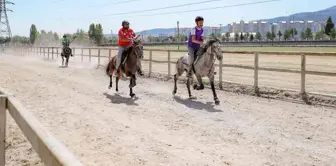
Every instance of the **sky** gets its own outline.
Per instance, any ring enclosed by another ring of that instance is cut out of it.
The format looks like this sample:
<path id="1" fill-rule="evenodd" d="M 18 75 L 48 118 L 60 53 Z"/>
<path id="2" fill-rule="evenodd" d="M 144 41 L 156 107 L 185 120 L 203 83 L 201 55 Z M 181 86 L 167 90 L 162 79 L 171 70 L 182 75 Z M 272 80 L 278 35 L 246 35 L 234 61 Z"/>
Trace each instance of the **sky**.
<path id="1" fill-rule="evenodd" d="M 11 0 L 16 4 L 6 6 L 14 12 L 8 12 L 9 21 L 13 35 L 29 36 L 29 31 L 31 24 L 35 24 L 39 30 L 43 29 L 47 31 L 52 31 L 60 34 L 67 33 L 74 33 L 79 28 L 87 31 L 91 23 L 101 23 L 105 34 L 115 33 L 120 29 L 122 20 L 128 20 L 132 29 L 137 32 L 148 29 L 161 28 L 171 28 L 175 27 L 178 20 L 181 27 L 190 27 L 194 26 L 194 18 L 199 15 L 205 18 L 204 26 L 219 26 L 219 24 L 226 25 L 235 21 L 244 20 L 251 20 L 284 16 L 300 12 L 309 12 L 321 10 L 336 5 L 335 0 L 282 0 L 266 3 L 242 6 L 221 8 L 213 10 L 200 11 L 172 14 L 159 14 L 166 13 L 206 8 L 227 6 L 262 1 L 264 0 L 219 0 L 207 3 L 147 12 L 133 13 L 128 12 L 157 8 L 205 1 L 207 0 Z M 121 13 L 129 13 L 130 14 L 116 15 Z"/>

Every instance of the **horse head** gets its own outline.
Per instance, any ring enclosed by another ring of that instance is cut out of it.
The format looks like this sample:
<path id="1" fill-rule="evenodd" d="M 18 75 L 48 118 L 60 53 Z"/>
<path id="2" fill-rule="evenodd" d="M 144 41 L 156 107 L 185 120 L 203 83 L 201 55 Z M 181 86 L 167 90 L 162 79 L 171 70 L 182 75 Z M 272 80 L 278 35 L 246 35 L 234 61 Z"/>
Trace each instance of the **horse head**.
<path id="1" fill-rule="evenodd" d="M 142 41 L 140 37 L 140 35 L 137 35 L 133 40 L 133 46 L 135 54 L 140 58 L 143 58 L 143 45 Z"/>
<path id="2" fill-rule="evenodd" d="M 210 38 L 206 44 L 206 46 L 210 46 L 208 50 L 206 51 L 210 54 L 212 54 L 216 55 L 216 56 L 218 60 L 222 60 L 223 56 L 221 50 L 221 46 L 220 41 L 217 37 L 214 37 Z"/>

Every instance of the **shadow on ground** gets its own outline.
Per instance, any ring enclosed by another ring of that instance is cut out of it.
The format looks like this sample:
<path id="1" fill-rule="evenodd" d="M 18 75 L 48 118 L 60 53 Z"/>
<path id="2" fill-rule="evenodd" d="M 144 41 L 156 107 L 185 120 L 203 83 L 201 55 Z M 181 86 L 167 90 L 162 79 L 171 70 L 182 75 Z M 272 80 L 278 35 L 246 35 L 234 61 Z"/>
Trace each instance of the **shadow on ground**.
<path id="1" fill-rule="evenodd" d="M 175 96 L 173 97 L 176 102 L 184 105 L 189 108 L 200 110 L 205 110 L 209 112 L 221 112 L 223 111 L 214 108 L 214 102 L 208 102 L 204 103 L 197 101 L 189 99 L 184 99 L 178 96 Z"/>
<path id="2" fill-rule="evenodd" d="M 120 95 L 116 93 L 113 95 L 107 94 L 109 93 L 104 93 L 105 97 L 111 100 L 111 103 L 118 104 L 124 104 L 132 106 L 138 106 L 138 104 L 134 102 L 138 100 L 138 99 L 136 96 L 133 100 L 130 96 L 125 97 Z"/>

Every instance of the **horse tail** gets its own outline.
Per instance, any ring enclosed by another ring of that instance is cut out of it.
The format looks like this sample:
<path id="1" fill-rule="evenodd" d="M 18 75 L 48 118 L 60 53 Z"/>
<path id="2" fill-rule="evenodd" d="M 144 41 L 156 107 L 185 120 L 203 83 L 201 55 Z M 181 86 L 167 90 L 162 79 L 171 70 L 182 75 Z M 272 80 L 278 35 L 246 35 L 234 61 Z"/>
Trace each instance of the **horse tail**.
<path id="1" fill-rule="evenodd" d="M 109 61 L 108 65 L 107 63 L 106 71 L 106 75 L 110 76 L 110 69 L 111 61 Z"/>

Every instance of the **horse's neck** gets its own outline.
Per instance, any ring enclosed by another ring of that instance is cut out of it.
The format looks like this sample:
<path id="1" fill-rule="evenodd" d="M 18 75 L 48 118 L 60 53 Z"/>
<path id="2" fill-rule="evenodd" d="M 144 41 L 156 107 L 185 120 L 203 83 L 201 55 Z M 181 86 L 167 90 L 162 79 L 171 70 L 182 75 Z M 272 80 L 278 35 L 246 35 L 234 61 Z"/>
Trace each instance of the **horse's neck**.
<path id="1" fill-rule="evenodd" d="M 212 65 L 211 64 L 213 60 L 213 56 L 214 55 L 207 53 L 211 51 L 211 47 L 210 45 L 207 49 L 199 58 L 197 65 L 204 65 L 208 67 Z"/>

